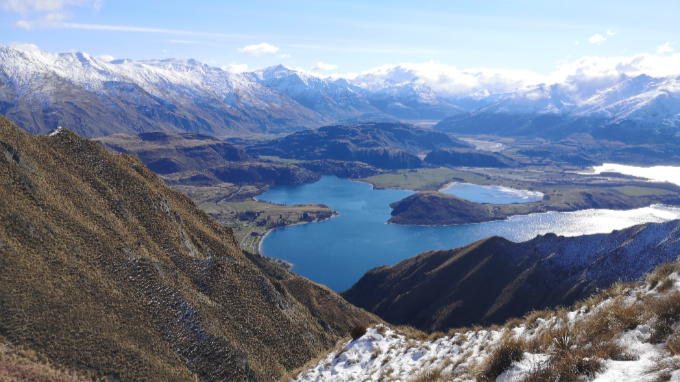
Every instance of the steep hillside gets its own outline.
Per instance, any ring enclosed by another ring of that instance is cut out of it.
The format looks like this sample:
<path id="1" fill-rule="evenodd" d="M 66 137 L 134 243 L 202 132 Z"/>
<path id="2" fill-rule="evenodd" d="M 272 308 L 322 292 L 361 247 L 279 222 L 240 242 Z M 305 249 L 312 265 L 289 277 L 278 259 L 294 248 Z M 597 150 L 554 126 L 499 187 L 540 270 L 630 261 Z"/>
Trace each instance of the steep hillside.
<path id="1" fill-rule="evenodd" d="M 471 149 L 451 148 L 441 148 L 432 151 L 425 157 L 424 161 L 436 165 L 446 165 L 458 167 L 478 167 L 501 168 L 514 167 L 518 166 L 518 162 L 499 154 Z"/>
<path id="2" fill-rule="evenodd" d="M 54 367 L 71 370 L 88 379 L 164 381 L 256 381 L 271 380 L 296 367 L 333 345 L 353 325 L 377 320 L 362 310 L 339 310 L 346 302 L 333 293 L 304 279 L 294 279 L 286 284 L 270 277 L 240 252 L 232 232 L 195 207 L 189 198 L 170 189 L 138 160 L 127 154 L 112 155 L 99 145 L 62 128 L 50 136 L 31 136 L 0 116 L 0 248 L 0 334 L 13 346 L 35 351 Z"/>
<path id="3" fill-rule="evenodd" d="M 566 238 L 550 234 L 521 243 L 514 243 L 496 236 L 454 250 L 426 252 L 390 267 L 384 266 L 369 271 L 351 288 L 342 294 L 344 298 L 355 305 L 371 311 L 392 324 L 407 324 L 423 330 L 434 331 L 479 324 L 503 323 L 510 317 L 520 317 L 533 310 L 568 305 L 616 282 L 636 280 L 662 263 L 675 261 L 680 253 L 680 222 L 641 225 L 613 233 Z"/>
<path id="4" fill-rule="evenodd" d="M 418 382 L 518 382 L 573 381 L 611 382 L 627 381 L 652 382 L 677 381 L 680 377 L 680 329 L 680 285 L 679 281 L 680 266 L 676 263 L 661 265 L 644 279 L 634 283 L 619 283 L 567 308 L 552 310 L 533 311 L 525 317 L 510 320 L 502 326 L 451 329 L 448 333 L 436 332 L 429 335 L 407 327 L 392 328 L 381 325 L 368 329 L 362 337 L 345 343 L 320 359 L 297 372 L 291 380 L 297 382 L 328 382 L 342 380 L 377 380 L 387 382 L 407 381 Z"/>
<path id="5" fill-rule="evenodd" d="M 415 155 L 421 152 L 444 147 L 471 147 L 466 143 L 437 132 L 416 128 L 411 125 L 394 123 L 367 123 L 358 125 L 342 125 L 322 127 L 316 130 L 299 132 L 271 142 L 253 146 L 248 148 L 247 152 L 254 155 L 269 155 L 289 158 L 313 160 L 318 159 L 327 159 L 364 162 L 380 168 L 412 168 L 421 166 L 421 160 Z"/>

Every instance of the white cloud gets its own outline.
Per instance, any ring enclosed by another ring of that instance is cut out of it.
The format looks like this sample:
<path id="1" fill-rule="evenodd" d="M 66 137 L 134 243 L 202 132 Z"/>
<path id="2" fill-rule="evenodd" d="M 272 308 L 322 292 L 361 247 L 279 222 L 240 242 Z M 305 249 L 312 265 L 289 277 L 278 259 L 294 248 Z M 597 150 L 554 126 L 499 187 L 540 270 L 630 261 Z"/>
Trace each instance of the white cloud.
<path id="1" fill-rule="evenodd" d="M 272 45 L 265 43 L 261 43 L 263 44 L 253 45 L 247 46 L 238 50 L 245 54 L 253 56 L 259 56 L 260 54 L 271 53 L 275 53 L 280 49 Z"/>
<path id="2" fill-rule="evenodd" d="M 91 6 L 99 10 L 103 4 L 103 0 L 0 0 L 0 6 L 6 10 L 24 14 L 32 12 L 50 12 L 59 11 L 68 6 Z"/>
<path id="3" fill-rule="evenodd" d="M 35 51 L 39 51 L 39 49 L 37 45 L 29 43 L 12 42 L 9 44 L 10 48 L 28 52 Z"/>
<path id="4" fill-rule="evenodd" d="M 607 30 L 606 34 L 609 36 L 613 36 L 616 35 L 616 32 L 610 31 L 612 30 Z"/>
<path id="5" fill-rule="evenodd" d="M 286 58 L 290 58 L 292 56 L 289 54 L 281 54 L 277 56 L 277 58 L 282 59 Z"/>
<path id="6" fill-rule="evenodd" d="M 444 97 L 462 97 L 479 92 L 504 93 L 541 84 L 549 85 L 559 83 L 595 90 L 614 85 L 624 76 L 632 77 L 644 74 L 657 78 L 680 75 L 680 54 L 663 56 L 643 54 L 630 57 L 584 57 L 571 62 L 561 61 L 552 73 L 545 75 L 530 71 L 495 69 L 488 68 L 460 69 L 453 66 L 436 63 L 407 63 L 396 65 L 384 65 L 357 74 L 331 75 L 332 78 L 345 78 L 355 85 L 374 91 L 380 90 L 386 86 L 404 84 L 415 80 L 428 86 Z"/>
<path id="7" fill-rule="evenodd" d="M 583 57 L 571 63 L 562 65 L 558 69 L 550 75 L 553 82 L 559 82 L 572 80 L 617 78 L 622 75 L 631 76 L 636 76 L 644 74 L 654 77 L 662 77 L 675 76 L 680 74 L 680 54 L 676 54 L 668 56 L 662 56 L 646 54 L 640 54 L 630 57 Z"/>
<path id="8" fill-rule="evenodd" d="M 20 20 L 12 24 L 13 27 L 23 29 L 29 30 L 42 27 L 46 27 L 57 26 L 61 24 L 67 17 L 67 15 L 61 12 L 53 12 L 47 14 L 36 20 L 26 21 L 28 20 Z"/>
<path id="9" fill-rule="evenodd" d="M 579 42 L 577 41 L 576 40 L 575 45 L 579 45 Z"/>
<path id="10" fill-rule="evenodd" d="M 606 38 L 598 34 L 596 34 L 590 38 L 589 41 L 592 44 L 597 44 L 601 43 L 606 40 Z"/>
<path id="11" fill-rule="evenodd" d="M 11 24 L 16 28 L 30 30 L 35 28 L 57 26 L 62 22 L 69 17 L 68 7 L 73 6 L 90 6 L 97 10 L 99 10 L 103 4 L 103 0 L 0 0 L 0 8 L 9 11 L 19 13 L 23 18 Z"/>
<path id="12" fill-rule="evenodd" d="M 110 55 L 102 55 L 95 58 L 105 62 L 110 62 L 115 60 L 115 57 L 114 57 Z"/>
<path id="13" fill-rule="evenodd" d="M 464 96 L 480 91 L 488 91 L 492 93 L 506 93 L 527 86 L 549 81 L 548 77 L 529 71 L 517 71 L 498 69 L 481 68 L 461 70 L 453 66 L 431 62 L 419 64 L 408 63 L 397 65 L 384 65 L 353 76 L 345 76 L 354 84 L 375 91 L 379 90 L 387 85 L 396 85 L 410 82 L 414 80 L 424 83 L 443 96 Z"/>
<path id="14" fill-rule="evenodd" d="M 226 66 L 223 66 L 221 69 L 225 71 L 235 73 L 240 73 L 245 72 L 249 69 L 247 64 L 230 64 Z"/>
<path id="15" fill-rule="evenodd" d="M 322 62 L 318 62 L 312 69 L 314 71 L 326 71 L 338 69 L 336 65 L 329 64 L 326 64 Z"/>
<path id="16" fill-rule="evenodd" d="M 670 42 L 667 42 L 667 43 L 657 47 L 656 53 L 659 54 L 669 53 L 674 51 L 674 49 L 670 46 Z"/>

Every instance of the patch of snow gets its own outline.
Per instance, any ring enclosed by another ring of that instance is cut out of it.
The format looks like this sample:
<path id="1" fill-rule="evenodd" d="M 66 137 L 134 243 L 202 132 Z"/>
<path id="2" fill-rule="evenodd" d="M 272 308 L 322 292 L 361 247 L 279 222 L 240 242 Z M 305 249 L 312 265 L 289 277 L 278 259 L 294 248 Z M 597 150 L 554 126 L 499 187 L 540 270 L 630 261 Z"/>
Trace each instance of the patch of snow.
<path id="1" fill-rule="evenodd" d="M 63 128 L 60 125 L 59 127 L 49 134 L 48 136 L 53 137 L 51 136 L 55 136 L 61 132 Z"/>

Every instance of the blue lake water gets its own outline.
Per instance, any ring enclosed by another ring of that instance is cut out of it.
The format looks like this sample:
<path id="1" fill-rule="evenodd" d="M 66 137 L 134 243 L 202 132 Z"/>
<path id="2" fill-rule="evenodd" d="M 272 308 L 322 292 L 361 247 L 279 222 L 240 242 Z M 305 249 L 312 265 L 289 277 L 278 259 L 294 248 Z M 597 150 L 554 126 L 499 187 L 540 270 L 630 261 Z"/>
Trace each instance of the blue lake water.
<path id="1" fill-rule="evenodd" d="M 439 192 L 457 196 L 457 197 L 478 203 L 510 204 L 515 203 L 527 203 L 542 200 L 544 194 L 534 191 L 520 190 L 499 186 L 483 186 L 465 183 L 454 183 Z"/>
<path id="2" fill-rule="evenodd" d="M 627 211 L 591 210 L 567 213 L 547 213 L 513 217 L 507 220 L 488 223 L 443 227 L 403 226 L 385 224 L 391 216 L 390 204 L 411 195 L 412 191 L 390 190 L 373 190 L 371 185 L 340 179 L 334 176 L 324 176 L 319 182 L 293 186 L 274 186 L 257 199 L 285 204 L 324 203 L 341 215 L 324 222 L 293 226 L 275 230 L 263 240 L 262 251 L 265 255 L 286 260 L 295 265 L 295 272 L 316 282 L 324 284 L 336 291 L 348 290 L 367 271 L 380 265 L 391 265 L 425 251 L 447 249 L 463 246 L 480 239 L 496 235 L 518 242 L 528 240 L 539 234 L 553 232 L 559 235 L 570 236 L 606 232 L 648 222 L 661 222 L 680 218 L 680 208 L 657 206 Z"/>

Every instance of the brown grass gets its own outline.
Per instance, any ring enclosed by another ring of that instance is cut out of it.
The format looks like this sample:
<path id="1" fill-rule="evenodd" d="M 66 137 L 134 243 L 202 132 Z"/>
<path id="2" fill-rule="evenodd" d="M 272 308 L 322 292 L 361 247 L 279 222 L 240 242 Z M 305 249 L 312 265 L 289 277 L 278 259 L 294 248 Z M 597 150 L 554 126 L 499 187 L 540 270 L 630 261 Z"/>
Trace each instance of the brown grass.
<path id="1" fill-rule="evenodd" d="M 0 381 L 9 382 L 29 381 L 34 382 L 86 382 L 88 379 L 69 370 L 61 368 L 49 363 L 44 356 L 40 355 L 34 351 L 26 349 L 13 349 L 7 345 L 3 345 L 4 339 L 0 338 Z"/>
<path id="2" fill-rule="evenodd" d="M 354 341 L 360 338 L 365 335 L 367 331 L 367 327 L 362 325 L 357 325 L 352 328 L 350 332 L 350 336 L 351 336 L 353 341 Z"/>
<path id="3" fill-rule="evenodd" d="M 0 116 L 0 270 L 0 328 L 12 344 L 25 344 L 42 351 L 52 364 L 80 372 L 90 372 L 95 379 L 162 381 L 191 381 L 199 375 L 205 380 L 273 380 L 324 352 L 353 325 L 371 323 L 371 315 L 357 309 L 354 313 L 337 308 L 344 300 L 330 290 L 315 292 L 309 306 L 295 297 L 282 283 L 271 279 L 243 255 L 231 231 L 197 208 L 191 199 L 169 188 L 133 156 L 111 154 L 98 144 L 65 130 L 54 136 L 30 136 Z M 325 319 L 320 316 L 325 310 L 339 314 Z M 326 329 L 341 326 L 341 332 Z"/>
<path id="4" fill-rule="evenodd" d="M 505 371 L 511 367 L 513 363 L 517 362 L 522 360 L 526 346 L 524 342 L 509 335 L 502 338 L 499 344 L 495 345 L 490 351 L 488 357 L 480 367 L 480 371 L 476 379 L 479 382 L 488 382 L 493 381 Z"/>
<path id="5" fill-rule="evenodd" d="M 660 282 L 667 280 L 669 276 L 673 273 L 680 273 L 680 263 L 665 263 L 658 267 L 653 271 L 648 274 L 646 278 L 646 282 L 651 288 L 655 288 Z"/>
<path id="6" fill-rule="evenodd" d="M 652 316 L 652 334 L 651 343 L 663 343 L 669 335 L 673 332 L 672 326 L 680 320 L 680 292 L 676 291 L 652 298 L 646 305 L 646 308 Z"/>

